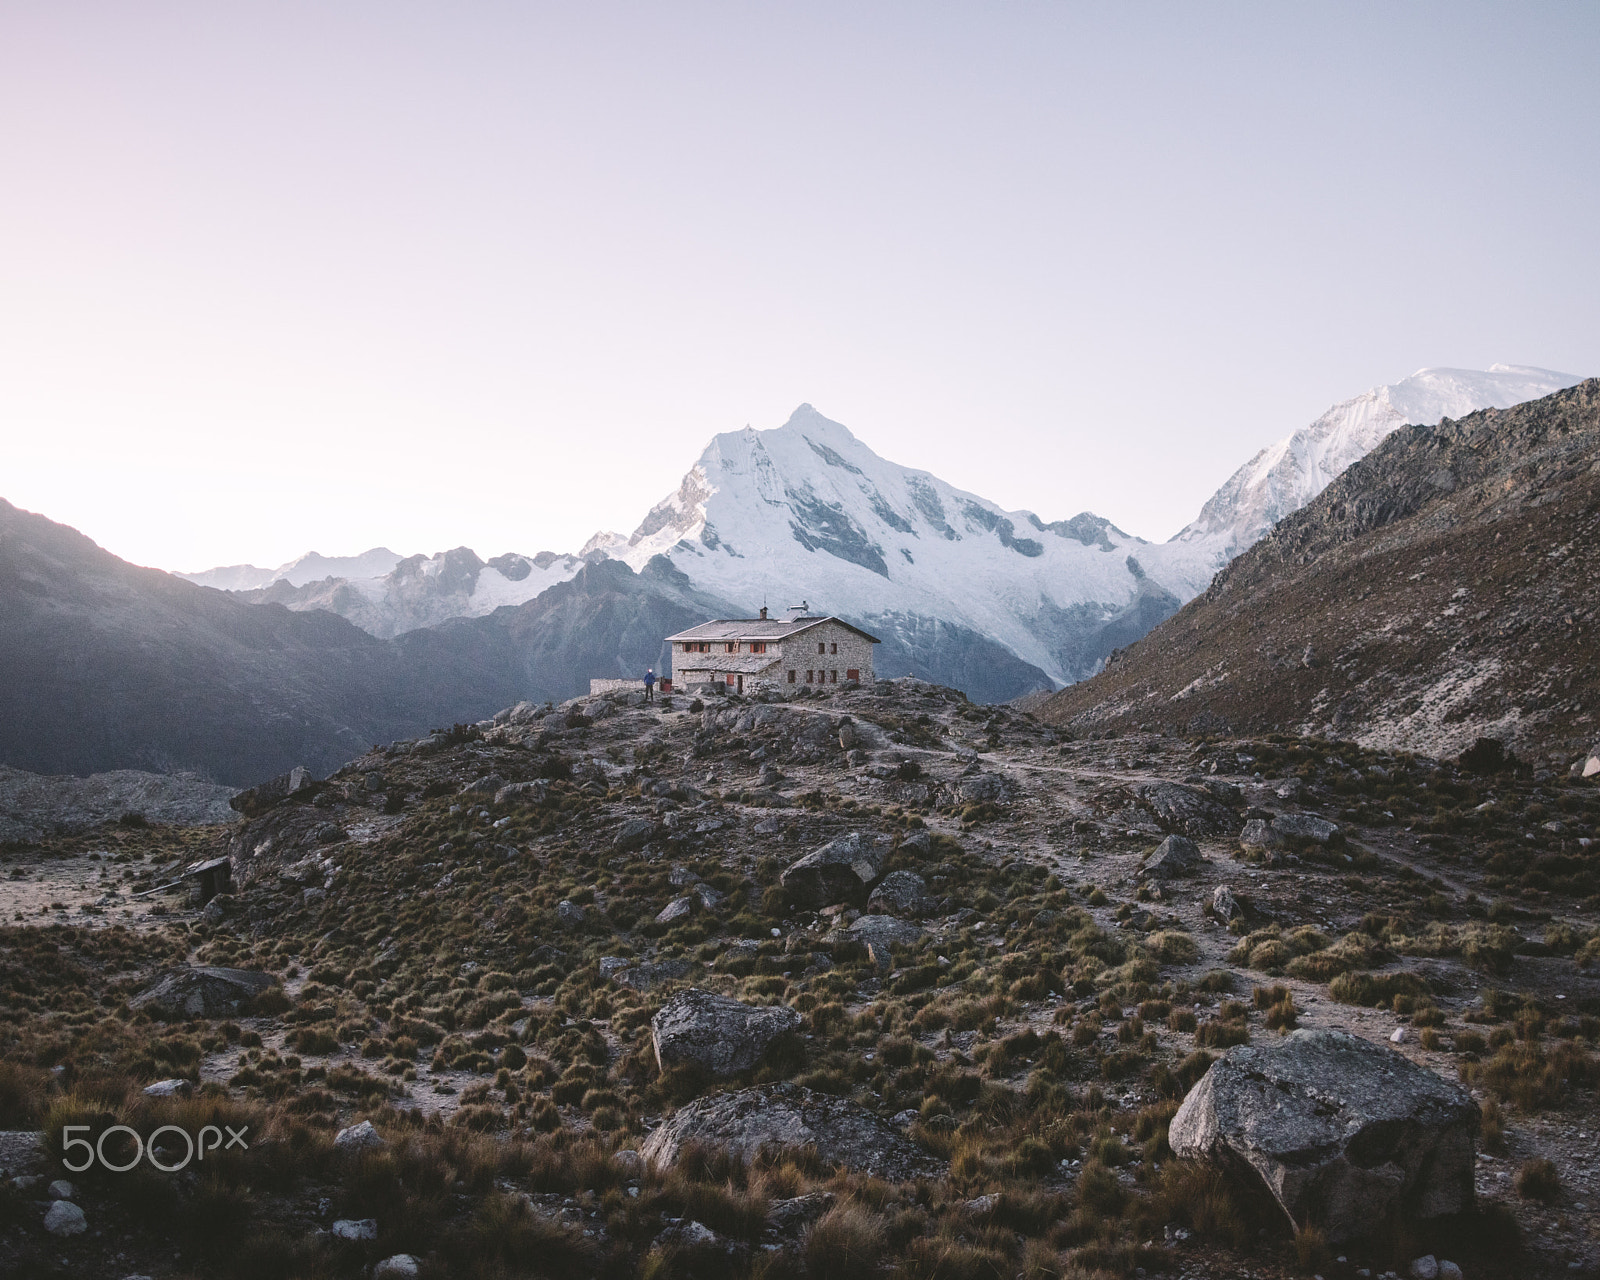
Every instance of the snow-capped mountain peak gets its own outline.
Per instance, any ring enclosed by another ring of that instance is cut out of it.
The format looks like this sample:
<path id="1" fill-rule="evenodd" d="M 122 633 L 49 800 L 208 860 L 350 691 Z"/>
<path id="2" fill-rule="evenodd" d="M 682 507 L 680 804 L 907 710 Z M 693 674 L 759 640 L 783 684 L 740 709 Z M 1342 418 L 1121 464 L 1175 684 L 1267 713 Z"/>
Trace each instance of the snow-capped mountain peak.
<path id="1" fill-rule="evenodd" d="M 658 555 L 665 557 L 703 592 L 754 606 L 803 594 L 818 608 L 857 620 L 878 632 L 910 636 L 932 625 L 986 639 L 1034 668 L 1038 682 L 1076 680 L 1095 668 L 1113 646 L 1126 642 L 1131 610 L 1143 619 L 1170 611 L 1205 585 L 1204 557 L 1183 546 L 1159 547 L 1131 537 L 1091 512 L 1050 524 L 1028 511 L 1010 511 L 921 471 L 889 462 L 810 405 L 801 405 L 781 427 L 762 431 L 747 428 L 715 436 L 675 491 L 653 507 L 624 545 L 613 535 L 598 535 L 584 548 L 624 560 L 637 572 Z"/>
<path id="2" fill-rule="evenodd" d="M 1397 383 L 1380 386 L 1330 408 L 1314 422 L 1262 450 L 1239 470 L 1205 503 L 1198 517 L 1173 540 L 1212 547 L 1217 568 L 1246 549 L 1282 518 L 1305 505 L 1345 469 L 1375 447 L 1388 434 L 1404 424 L 1434 425 L 1444 418 L 1457 418 L 1483 408 L 1504 408 L 1554 393 L 1582 380 L 1575 376 L 1527 366 L 1496 364 L 1486 371 L 1426 367 Z"/>

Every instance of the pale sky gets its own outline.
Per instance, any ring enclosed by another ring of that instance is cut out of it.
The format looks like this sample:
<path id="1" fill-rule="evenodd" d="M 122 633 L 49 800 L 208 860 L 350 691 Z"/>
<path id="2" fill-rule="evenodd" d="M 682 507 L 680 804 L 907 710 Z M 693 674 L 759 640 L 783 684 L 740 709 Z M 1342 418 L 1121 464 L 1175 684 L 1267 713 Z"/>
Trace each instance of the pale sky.
<path id="1" fill-rule="evenodd" d="M 630 531 L 719 431 L 779 425 L 805 400 L 880 452 L 998 502 L 1058 520 L 1088 508 L 1147 538 L 1168 538 L 1249 455 L 1347 397 L 1432 364 L 1482 368 L 1497 361 L 1600 374 L 1600 8 L 1591 4 L 801 4 L 87 3 L 3 0 L 0 30 L 0 497 L 73 525 L 127 559 L 173 569 L 285 561 L 305 551 L 574 550 L 598 527 Z"/>

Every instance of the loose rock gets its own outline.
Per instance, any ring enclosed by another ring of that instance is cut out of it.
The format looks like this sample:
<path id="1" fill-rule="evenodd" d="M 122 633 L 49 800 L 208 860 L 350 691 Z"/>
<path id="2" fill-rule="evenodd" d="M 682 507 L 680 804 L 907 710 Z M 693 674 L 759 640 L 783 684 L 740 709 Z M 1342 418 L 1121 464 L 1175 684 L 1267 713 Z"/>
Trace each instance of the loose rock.
<path id="1" fill-rule="evenodd" d="M 852 898 L 879 876 L 887 851 L 861 832 L 852 832 L 831 841 L 790 865 L 780 876 L 780 883 L 793 902 L 804 908 L 815 909 Z"/>
<path id="2" fill-rule="evenodd" d="M 692 1142 L 723 1149 L 745 1160 L 762 1150 L 814 1146 L 823 1162 L 895 1181 L 940 1176 L 945 1163 L 928 1155 L 877 1116 L 847 1099 L 819 1093 L 787 1082 L 699 1098 L 680 1109 L 649 1136 L 641 1151 L 660 1168 L 673 1165 L 685 1145 Z"/>
<path id="3" fill-rule="evenodd" d="M 1473 1204 L 1474 1142 L 1480 1120 L 1477 1107 L 1463 1090 L 1388 1050 L 1343 1032 L 1299 1029 L 1274 1046 L 1237 1048 L 1212 1066 L 1184 1102 L 1169 1128 L 1169 1142 L 1178 1157 L 1207 1160 L 1243 1179 L 1263 1184 L 1296 1226 L 1319 1225 L 1333 1242 L 1359 1236 L 1394 1212 L 1422 1219 L 1462 1212 Z"/>
<path id="4" fill-rule="evenodd" d="M 226 968 L 184 966 L 165 973 L 131 999 L 128 1006 L 134 1010 L 146 1010 L 155 1016 L 168 1019 L 186 1019 L 192 1017 L 218 1018 L 236 1014 L 252 999 L 279 983 L 274 976 L 263 972 Z"/>
<path id="5" fill-rule="evenodd" d="M 623 823 L 619 828 L 613 841 L 614 847 L 620 851 L 630 851 L 639 849 L 649 842 L 655 832 L 655 825 L 652 821 L 642 818 L 634 818 Z"/>
<path id="6" fill-rule="evenodd" d="M 347 1153 L 354 1153 L 381 1148 L 386 1145 L 386 1141 L 376 1130 L 370 1121 L 363 1121 L 358 1124 L 340 1130 L 335 1137 L 334 1146 L 336 1150 Z"/>
<path id="7" fill-rule="evenodd" d="M 1199 847 L 1191 840 L 1181 835 L 1170 835 L 1161 842 L 1144 867 L 1144 874 L 1159 879 L 1169 879 L 1193 875 L 1202 864 L 1203 860 Z"/>
<path id="8" fill-rule="evenodd" d="M 651 1020 L 652 1039 L 659 1066 L 662 1070 L 690 1061 L 717 1078 L 752 1069 L 761 1062 L 773 1041 L 780 1035 L 797 1030 L 803 1021 L 799 1012 L 788 1006 L 754 1006 L 698 988 L 674 995 Z"/>
<path id="9" fill-rule="evenodd" d="M 55 1199 L 43 1219 L 43 1225 L 48 1232 L 59 1237 L 67 1237 L 84 1233 L 88 1229 L 84 1212 L 75 1203 L 65 1199 Z"/>
<path id="10" fill-rule="evenodd" d="M 1228 887 L 1219 885 L 1213 890 L 1211 905 L 1214 916 L 1225 923 L 1242 916 L 1245 912 Z"/>
<path id="11" fill-rule="evenodd" d="M 901 870 L 888 874 L 875 886 L 868 900 L 868 910 L 889 915 L 922 916 L 930 913 L 933 906 L 926 884 L 922 877 L 914 872 Z"/>

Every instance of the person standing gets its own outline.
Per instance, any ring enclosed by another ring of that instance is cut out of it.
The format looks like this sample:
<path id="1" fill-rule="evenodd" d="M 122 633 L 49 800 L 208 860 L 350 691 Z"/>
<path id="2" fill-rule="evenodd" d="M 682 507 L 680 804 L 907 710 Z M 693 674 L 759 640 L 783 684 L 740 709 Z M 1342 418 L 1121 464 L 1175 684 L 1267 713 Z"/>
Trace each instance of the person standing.
<path id="1" fill-rule="evenodd" d="M 647 702 L 653 701 L 654 688 L 656 681 L 656 677 L 653 669 L 647 669 L 644 681 Z"/>

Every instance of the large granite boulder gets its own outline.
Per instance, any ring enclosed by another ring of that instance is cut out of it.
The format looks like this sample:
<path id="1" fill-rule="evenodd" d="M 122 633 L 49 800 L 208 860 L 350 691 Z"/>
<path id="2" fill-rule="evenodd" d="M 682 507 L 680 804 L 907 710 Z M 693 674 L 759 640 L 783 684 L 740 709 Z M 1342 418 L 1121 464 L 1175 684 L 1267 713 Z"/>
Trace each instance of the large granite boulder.
<path id="1" fill-rule="evenodd" d="M 1397 1053 L 1349 1034 L 1327 1030 L 1298 1030 L 1275 1045 L 1237 1048 L 1214 1064 L 1186 1098 L 1170 1125 L 1169 1142 L 1176 1156 L 1209 1161 L 1249 1184 L 1265 1187 L 1294 1224 L 1319 1226 L 1335 1243 L 1369 1232 L 1391 1217 L 1432 1218 L 1469 1210 L 1473 1203 L 1474 1146 L 1480 1118 L 1478 1108 L 1465 1091 Z"/>
<path id="2" fill-rule="evenodd" d="M 813 1146 L 823 1162 L 897 1182 L 941 1175 L 945 1163 L 927 1154 L 877 1116 L 847 1099 L 820 1093 L 786 1082 L 700 1098 L 680 1109 L 648 1137 L 641 1150 L 644 1157 L 662 1168 L 672 1165 L 689 1143 L 725 1150 L 745 1160 L 763 1150 Z"/>
<path id="3" fill-rule="evenodd" d="M 1159 879 L 1169 879 L 1194 875 L 1204 861 L 1199 848 L 1192 840 L 1180 835 L 1170 835 L 1161 842 L 1142 870 L 1145 875 Z"/>
<path id="4" fill-rule="evenodd" d="M 1131 790 L 1148 809 L 1162 830 L 1194 837 L 1213 836 L 1221 833 L 1234 822 L 1233 813 L 1204 790 L 1168 781 L 1155 781 L 1135 784 Z"/>
<path id="5" fill-rule="evenodd" d="M 659 1067 L 664 1070 L 689 1061 L 719 1078 L 751 1069 L 760 1063 L 775 1038 L 798 1029 L 803 1017 L 789 1005 L 755 1006 L 693 987 L 672 997 L 651 1021 L 653 1043 Z"/>
<path id="6" fill-rule="evenodd" d="M 780 876 L 780 883 L 791 900 L 800 908 L 815 909 L 854 898 L 880 875 L 889 851 L 888 845 L 878 845 L 870 834 L 852 832 L 836 838 L 791 864 Z"/>
<path id="7" fill-rule="evenodd" d="M 275 976 L 259 971 L 197 966 L 183 966 L 166 972 L 129 1000 L 131 1010 L 148 1010 L 154 1016 L 174 1020 L 196 1017 L 215 1018 L 235 1015 L 258 995 L 279 984 Z"/>

